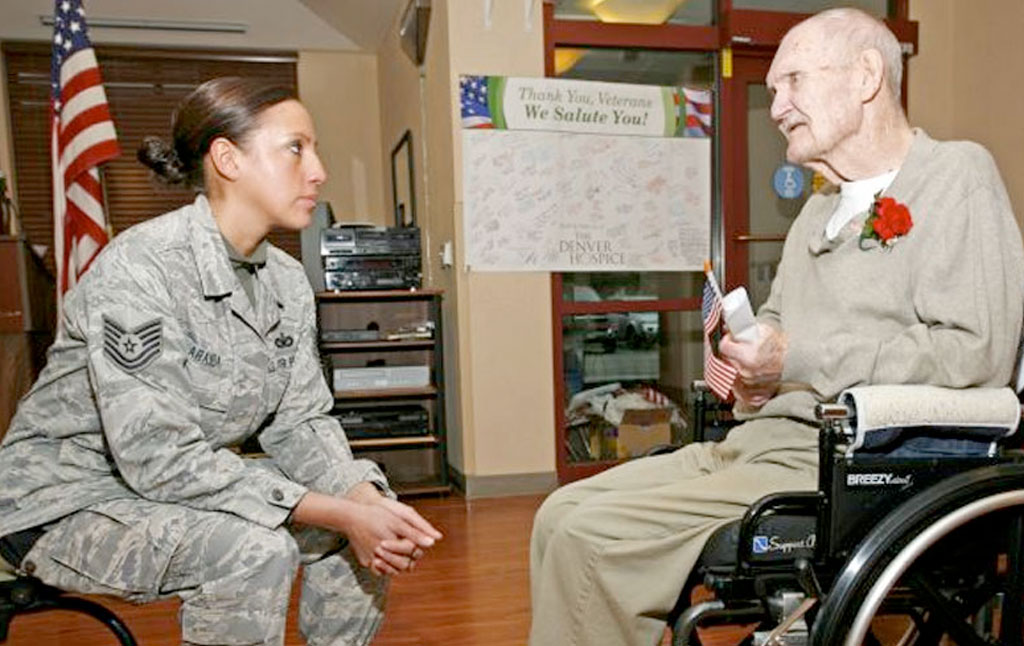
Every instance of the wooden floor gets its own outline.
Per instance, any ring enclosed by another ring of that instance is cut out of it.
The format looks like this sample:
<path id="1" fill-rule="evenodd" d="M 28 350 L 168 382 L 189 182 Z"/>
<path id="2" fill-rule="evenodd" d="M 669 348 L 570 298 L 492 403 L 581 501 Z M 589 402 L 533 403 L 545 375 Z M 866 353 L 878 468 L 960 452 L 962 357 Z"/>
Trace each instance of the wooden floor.
<path id="1" fill-rule="evenodd" d="M 534 512 L 544 497 L 536 496 L 466 500 L 459 496 L 414 500 L 414 504 L 446 537 L 420 565 L 414 573 L 395 578 L 390 592 L 387 618 L 374 646 L 522 646 L 526 643 L 530 618 L 528 546 Z M 102 646 L 116 643 L 106 630 L 89 618 L 59 610 L 15 618 L 6 646 Z M 176 600 L 137 606 L 106 598 L 97 598 L 127 622 L 141 646 L 172 646 L 180 643 Z M 701 635 L 707 646 L 735 644 L 743 634 L 735 629 L 715 629 Z M 296 602 L 293 594 L 286 640 L 287 646 L 300 646 L 305 643 L 296 629 Z"/>
<path id="2" fill-rule="evenodd" d="M 529 624 L 528 545 L 533 516 L 543 497 L 539 496 L 487 499 L 468 501 L 459 496 L 414 500 L 413 504 L 446 535 L 444 539 L 412 574 L 396 578 L 390 591 L 387 618 L 374 646 L 471 646 L 521 646 L 526 643 Z M 15 618 L 6 646 L 106 645 L 116 643 L 97 622 L 73 613 L 54 611 Z M 171 646 L 180 643 L 176 600 L 136 606 L 105 598 L 102 602 L 126 621 L 142 646 Z M 296 630 L 296 604 L 293 598 L 286 645 L 299 646 L 305 643 Z"/>

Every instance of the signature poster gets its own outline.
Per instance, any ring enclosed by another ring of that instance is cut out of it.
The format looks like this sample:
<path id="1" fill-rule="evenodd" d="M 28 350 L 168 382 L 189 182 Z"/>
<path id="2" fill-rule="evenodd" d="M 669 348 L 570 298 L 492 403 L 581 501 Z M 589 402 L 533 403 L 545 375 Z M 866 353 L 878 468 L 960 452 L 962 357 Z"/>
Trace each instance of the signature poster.
<path id="1" fill-rule="evenodd" d="M 710 138 L 690 135 L 694 128 L 687 128 L 688 95 L 670 88 L 548 79 L 505 79 L 501 77 L 462 77 L 463 148 L 463 200 L 466 259 L 469 269 L 499 271 L 700 271 L 709 252 L 711 207 Z"/>

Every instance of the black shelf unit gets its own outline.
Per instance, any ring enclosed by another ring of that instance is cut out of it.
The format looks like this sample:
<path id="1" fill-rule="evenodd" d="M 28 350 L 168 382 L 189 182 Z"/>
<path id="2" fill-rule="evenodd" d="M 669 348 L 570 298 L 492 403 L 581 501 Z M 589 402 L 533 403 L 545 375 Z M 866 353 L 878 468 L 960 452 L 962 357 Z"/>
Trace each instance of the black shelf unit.
<path id="1" fill-rule="evenodd" d="M 375 460 L 383 467 L 394 489 L 401 495 L 445 494 L 451 491 L 448 475 L 446 449 L 442 309 L 443 290 L 419 289 L 414 290 L 360 291 L 324 291 L 316 294 L 320 351 L 329 383 L 334 391 L 336 412 L 366 409 L 384 409 L 397 406 L 421 406 L 428 414 L 428 433 L 412 435 L 399 434 L 368 437 L 349 435 L 349 443 L 355 455 Z M 429 368 L 429 384 L 346 389 L 335 386 L 334 371 L 340 368 L 375 367 L 386 366 L 425 366 Z M 424 324 L 433 329 L 430 338 L 385 338 L 390 334 Z M 350 332 L 354 338 L 369 329 L 380 337 L 363 340 L 337 340 L 339 332 Z"/>

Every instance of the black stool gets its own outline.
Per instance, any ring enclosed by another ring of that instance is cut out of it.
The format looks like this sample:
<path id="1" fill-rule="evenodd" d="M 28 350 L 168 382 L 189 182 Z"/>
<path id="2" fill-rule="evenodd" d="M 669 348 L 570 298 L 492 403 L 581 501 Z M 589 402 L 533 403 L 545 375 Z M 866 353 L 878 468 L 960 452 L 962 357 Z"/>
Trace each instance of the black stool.
<path id="1" fill-rule="evenodd" d="M 64 591 L 45 584 L 35 578 L 18 574 L 0 558 L 0 643 L 6 642 L 10 623 L 16 615 L 40 612 L 51 610 L 66 610 L 85 614 L 103 623 L 116 637 L 123 646 L 137 646 L 137 642 L 126 625 L 117 615 L 98 603 L 80 598 L 67 596 Z"/>

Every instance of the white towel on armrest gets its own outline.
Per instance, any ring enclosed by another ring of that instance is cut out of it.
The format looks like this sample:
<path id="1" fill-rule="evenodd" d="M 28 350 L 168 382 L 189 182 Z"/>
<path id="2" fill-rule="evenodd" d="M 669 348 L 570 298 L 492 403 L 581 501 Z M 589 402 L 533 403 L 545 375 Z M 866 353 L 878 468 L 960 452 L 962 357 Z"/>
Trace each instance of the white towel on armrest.
<path id="1" fill-rule="evenodd" d="M 894 427 L 934 427 L 978 432 L 979 439 L 992 439 L 1012 434 L 1017 428 L 1021 415 L 1021 406 L 1012 388 L 981 388 L 955 389 L 921 385 L 885 385 L 857 387 L 842 391 L 839 402 L 855 408 L 856 418 L 852 429 L 855 433 L 854 441 L 848 448 L 848 454 L 864 445 L 867 433 L 884 430 Z"/>

